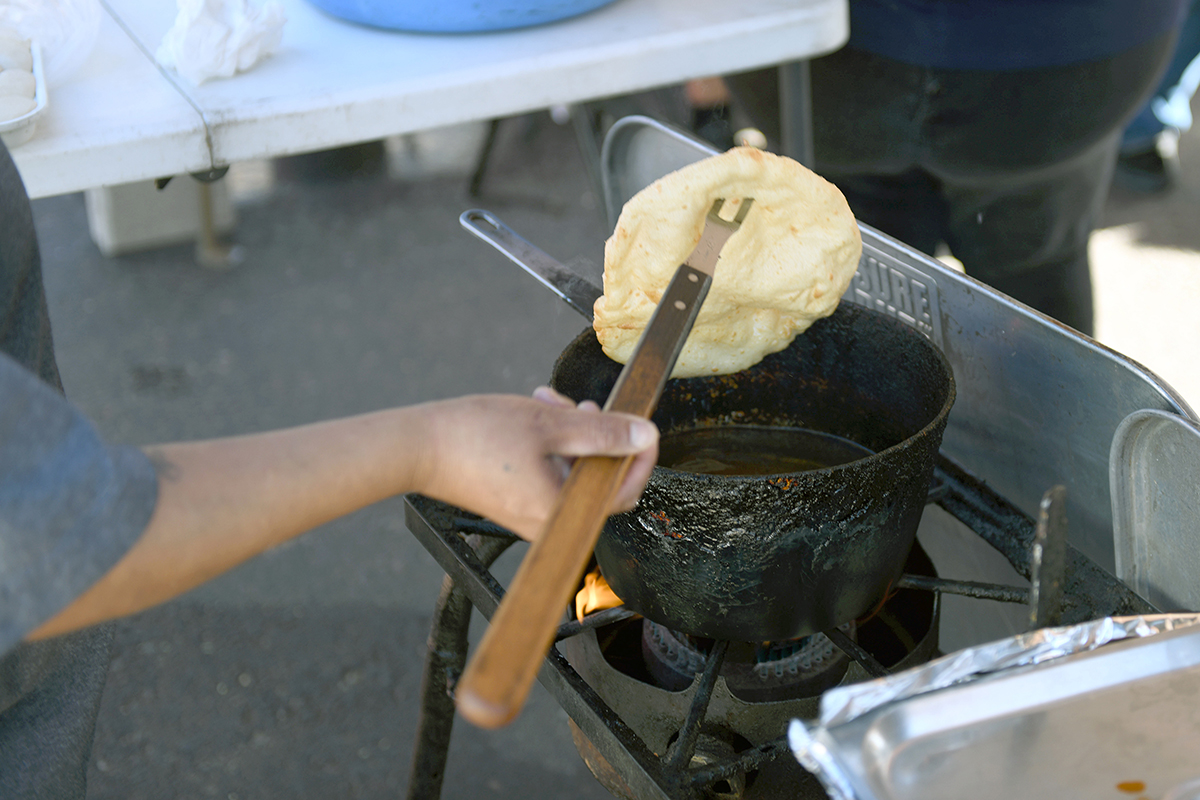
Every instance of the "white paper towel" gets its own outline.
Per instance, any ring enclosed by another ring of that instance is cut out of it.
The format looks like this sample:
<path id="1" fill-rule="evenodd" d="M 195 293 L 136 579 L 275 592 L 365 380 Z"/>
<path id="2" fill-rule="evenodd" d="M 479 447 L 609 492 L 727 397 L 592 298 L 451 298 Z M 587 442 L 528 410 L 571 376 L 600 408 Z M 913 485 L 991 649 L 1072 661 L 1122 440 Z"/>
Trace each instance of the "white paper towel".
<path id="1" fill-rule="evenodd" d="M 286 20 L 282 7 L 277 0 L 268 0 L 259 7 L 254 7 L 245 0 L 178 0 L 178 15 L 173 26 L 164 37 L 156 53 L 157 62 L 174 71 L 195 86 L 211 78 L 227 78 L 252 67 L 275 50 L 281 41 L 283 26 Z"/>

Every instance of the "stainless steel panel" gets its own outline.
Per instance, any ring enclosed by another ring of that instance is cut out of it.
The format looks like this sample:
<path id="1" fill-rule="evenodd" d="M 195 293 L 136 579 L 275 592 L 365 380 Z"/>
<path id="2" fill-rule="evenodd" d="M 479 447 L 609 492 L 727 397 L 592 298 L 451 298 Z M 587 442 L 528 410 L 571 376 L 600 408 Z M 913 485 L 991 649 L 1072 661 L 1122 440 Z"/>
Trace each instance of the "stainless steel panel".
<path id="1" fill-rule="evenodd" d="M 1195 422 L 1163 411 L 1141 410 L 1129 415 L 1117 429 L 1110 454 L 1110 469 L 1117 576 L 1162 611 L 1200 610 L 1200 489 L 1200 427 Z"/>
<path id="2" fill-rule="evenodd" d="M 1195 420 L 1195 414 L 1172 388 L 1136 362 L 869 227 L 861 225 L 864 243 L 863 261 L 845 299 L 882 308 L 922 330 L 942 347 L 952 364 L 959 393 L 943 442 L 943 451 L 1035 518 L 1042 494 L 1053 485 L 1064 484 L 1067 494 L 1067 518 L 1071 543 L 1107 570 L 1115 570 L 1108 455 L 1116 427 L 1133 411 L 1155 408 Z M 626 117 L 612 126 L 602 147 L 601 166 L 607 213 L 613 223 L 627 199 L 660 176 L 717 152 L 685 132 L 644 117 Z"/>

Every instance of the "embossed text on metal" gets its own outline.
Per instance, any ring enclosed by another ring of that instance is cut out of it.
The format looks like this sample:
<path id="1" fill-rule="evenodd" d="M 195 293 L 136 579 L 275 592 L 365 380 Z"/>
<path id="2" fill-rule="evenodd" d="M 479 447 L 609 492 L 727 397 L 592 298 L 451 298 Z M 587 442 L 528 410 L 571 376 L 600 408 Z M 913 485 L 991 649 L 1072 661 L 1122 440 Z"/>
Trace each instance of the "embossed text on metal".
<path id="1" fill-rule="evenodd" d="M 932 277 L 882 253 L 873 253 L 865 250 L 858 269 L 843 297 L 845 300 L 869 307 L 894 317 L 918 329 L 938 345 L 943 346 L 938 289 Z"/>

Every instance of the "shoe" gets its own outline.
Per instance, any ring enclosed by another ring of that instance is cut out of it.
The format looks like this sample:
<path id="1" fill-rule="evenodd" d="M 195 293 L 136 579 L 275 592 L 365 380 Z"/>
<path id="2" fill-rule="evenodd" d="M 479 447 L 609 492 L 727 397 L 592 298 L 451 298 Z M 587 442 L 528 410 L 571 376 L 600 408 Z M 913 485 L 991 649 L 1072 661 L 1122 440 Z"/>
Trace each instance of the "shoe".
<path id="1" fill-rule="evenodd" d="M 1118 157 L 1114 177 L 1114 184 L 1127 191 L 1148 194 L 1161 193 L 1171 188 L 1176 182 L 1178 174 L 1178 132 L 1168 129 L 1157 136 L 1150 146 L 1135 150 L 1121 152 Z"/>
<path id="2" fill-rule="evenodd" d="M 691 129 L 693 133 L 709 142 L 723 152 L 735 146 L 730 109 L 725 104 L 712 107 L 706 108 L 694 108 L 692 112 Z"/>

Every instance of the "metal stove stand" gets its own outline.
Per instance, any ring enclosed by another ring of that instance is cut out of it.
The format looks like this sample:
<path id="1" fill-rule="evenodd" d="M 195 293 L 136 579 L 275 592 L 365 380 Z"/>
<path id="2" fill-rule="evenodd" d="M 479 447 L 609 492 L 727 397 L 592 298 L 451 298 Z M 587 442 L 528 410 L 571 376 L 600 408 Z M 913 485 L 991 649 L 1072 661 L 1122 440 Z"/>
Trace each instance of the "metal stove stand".
<path id="1" fill-rule="evenodd" d="M 1032 584 L 1027 588 L 904 574 L 894 588 L 925 590 L 1029 605 L 1031 627 L 1078 623 L 1106 616 L 1154 613 L 1155 608 L 1066 542 L 1062 486 L 1047 491 L 1035 521 L 944 456 L 940 457 L 928 497 L 999 551 Z M 447 573 L 434 615 L 422 690 L 422 704 L 408 792 L 410 800 L 431 800 L 440 796 L 455 711 L 453 691 L 467 659 L 469 623 L 473 606 L 490 619 L 505 591 L 489 570 L 492 563 L 518 538 L 508 531 L 460 509 L 417 495 L 406 496 L 406 525 Z M 728 643 L 719 641 L 708 658 L 689 711 L 674 743 L 663 756 L 656 755 L 580 676 L 556 647 L 551 649 L 539 673 L 539 682 L 551 693 L 581 731 L 640 799 L 693 800 L 714 784 L 738 774 L 748 773 L 789 752 L 785 735 L 712 764 L 692 765 L 692 757 Z M 556 641 L 635 616 L 621 606 L 561 625 Z M 872 655 L 835 629 L 825 633 L 871 676 L 887 675 L 887 670 Z"/>

